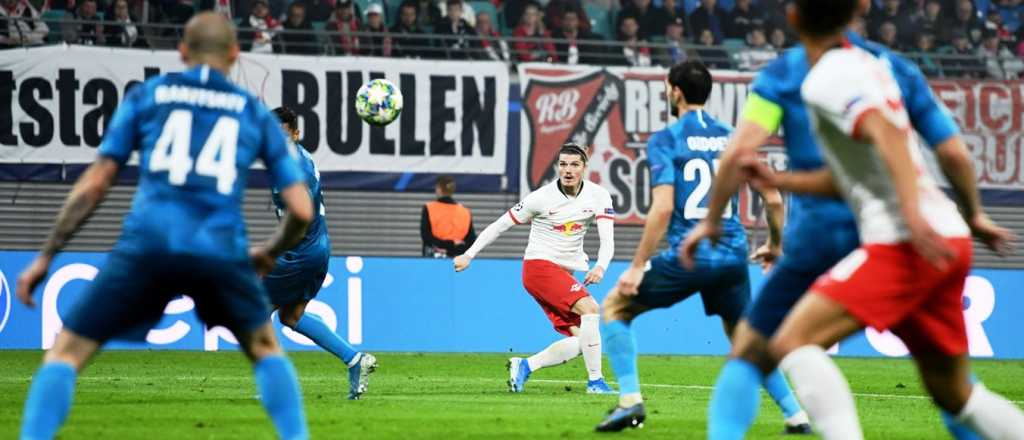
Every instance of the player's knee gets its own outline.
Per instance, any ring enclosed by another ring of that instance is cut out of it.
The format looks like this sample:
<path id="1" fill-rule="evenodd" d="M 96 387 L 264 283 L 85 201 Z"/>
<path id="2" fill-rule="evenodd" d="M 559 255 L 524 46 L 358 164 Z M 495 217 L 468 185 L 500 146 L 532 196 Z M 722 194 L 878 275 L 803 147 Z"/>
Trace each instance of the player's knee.
<path id="1" fill-rule="evenodd" d="M 281 347 L 273 331 L 272 326 L 268 323 L 242 339 L 248 341 L 244 348 L 251 359 L 258 360 L 268 356 L 277 355 L 282 353 Z"/>
<path id="2" fill-rule="evenodd" d="M 601 307 L 602 318 L 605 323 L 613 321 L 631 321 L 634 316 L 629 312 L 626 300 L 614 290 L 603 300 Z"/>
<path id="3" fill-rule="evenodd" d="M 588 296 L 579 300 L 572 306 L 572 310 L 576 313 L 580 315 L 598 314 L 600 312 L 600 308 L 597 303 L 592 297 Z"/>
<path id="4" fill-rule="evenodd" d="M 287 313 L 283 310 L 279 312 L 278 317 L 281 324 L 288 327 L 293 329 L 296 327 L 300 317 L 295 315 L 291 313 Z"/>
<path id="5" fill-rule="evenodd" d="M 768 372 L 774 369 L 776 364 L 768 351 L 768 341 L 762 336 L 755 332 L 747 331 L 743 328 L 744 324 L 741 323 L 737 328 L 734 334 L 732 347 L 729 355 L 734 358 L 742 359 L 757 366 L 763 371 Z"/>
<path id="6" fill-rule="evenodd" d="M 769 341 L 767 351 L 773 363 L 778 364 L 786 355 L 807 344 L 807 343 L 796 338 L 782 336 L 784 337 L 776 337 Z"/>

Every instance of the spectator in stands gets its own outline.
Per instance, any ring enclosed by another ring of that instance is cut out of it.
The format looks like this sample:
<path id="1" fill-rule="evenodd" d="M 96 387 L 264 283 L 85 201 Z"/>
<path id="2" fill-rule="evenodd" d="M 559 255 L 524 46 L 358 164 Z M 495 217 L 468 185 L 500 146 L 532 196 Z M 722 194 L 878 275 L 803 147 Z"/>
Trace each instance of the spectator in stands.
<path id="1" fill-rule="evenodd" d="M 787 34 L 782 28 L 775 28 L 770 31 L 769 38 L 769 43 L 777 50 L 781 50 L 789 48 L 791 44 Z M 859 20 L 855 22 L 860 24 L 860 28 L 863 32 L 863 20 Z"/>
<path id="2" fill-rule="evenodd" d="M 129 13 L 129 6 L 127 0 L 116 0 L 113 5 L 113 14 L 104 26 L 105 39 L 106 45 L 120 47 L 146 47 L 145 40 L 141 38 L 140 31 L 132 19 Z"/>
<path id="3" fill-rule="evenodd" d="M 364 31 L 374 33 L 366 38 L 362 53 L 366 55 L 381 57 L 390 57 L 392 53 L 392 41 L 387 28 L 384 22 L 384 11 L 382 6 L 378 3 L 372 3 L 366 8 L 365 27 Z"/>
<path id="4" fill-rule="evenodd" d="M 995 8 L 1001 16 L 1002 22 L 1011 33 L 1015 33 L 1020 28 L 1021 22 L 1021 14 L 1024 10 L 1021 5 L 1021 0 L 1000 0 Z"/>
<path id="5" fill-rule="evenodd" d="M 435 188 L 436 200 L 428 203 L 423 208 L 421 214 L 421 236 L 423 243 L 423 256 L 451 258 L 462 254 L 476 241 L 476 235 L 472 220 L 472 215 L 469 209 L 454 200 L 453 196 L 456 188 L 454 179 L 450 176 L 439 176 Z"/>
<path id="6" fill-rule="evenodd" d="M 481 59 L 506 62 L 511 60 L 509 46 L 494 28 L 493 22 L 492 18 L 488 12 L 480 12 L 477 14 L 476 25 L 477 34 L 480 38 L 479 45 L 482 51 L 480 57 Z"/>
<path id="7" fill-rule="evenodd" d="M 580 1 L 581 0 L 549 0 L 544 12 L 544 22 L 546 28 L 554 32 L 563 28 L 562 21 L 567 11 L 574 11 L 579 22 L 579 29 L 589 31 L 591 26 L 589 19 Z"/>
<path id="8" fill-rule="evenodd" d="M 962 33 L 968 38 L 970 44 L 973 45 L 980 43 L 984 29 L 984 23 L 979 17 L 972 0 L 959 0 L 956 7 L 955 13 L 948 28 L 949 30 L 945 38 L 952 43 L 955 34 Z"/>
<path id="9" fill-rule="evenodd" d="M 445 17 L 443 17 L 434 30 L 440 37 L 438 41 L 443 50 L 445 57 L 449 59 L 473 59 L 476 54 L 472 52 L 480 47 L 467 37 L 476 36 L 476 30 L 462 17 L 463 11 L 463 4 L 461 0 L 447 0 Z"/>
<path id="10" fill-rule="evenodd" d="M 516 60 L 522 62 L 538 61 L 557 62 L 559 58 L 554 45 L 550 39 L 550 33 L 544 29 L 540 16 L 540 9 L 534 4 L 529 4 L 525 9 L 519 24 L 513 32 L 513 37 L 520 39 L 527 38 L 536 39 L 532 41 L 516 40 L 513 44 Z"/>
<path id="11" fill-rule="evenodd" d="M 925 6 L 923 14 L 915 21 L 915 27 L 914 31 L 915 39 L 915 45 L 921 42 L 920 35 L 925 34 L 929 34 L 933 40 L 937 39 L 948 25 L 943 16 L 941 4 L 940 0 L 928 0 Z M 947 41 L 943 40 L 941 42 L 945 43 Z"/>
<path id="12" fill-rule="evenodd" d="M 415 2 L 406 2 L 401 5 L 399 12 L 399 21 L 393 27 L 391 31 L 392 35 L 392 52 L 394 56 L 406 58 L 430 58 L 429 49 L 432 45 L 430 41 L 419 24 L 418 7 Z"/>
<path id="13" fill-rule="evenodd" d="M 230 20 L 234 19 L 235 15 L 237 15 L 237 7 L 232 0 L 199 0 L 199 11 L 212 11 L 222 15 L 226 18 Z M 147 4 L 150 0 L 141 0 L 140 3 Z M 133 16 L 140 16 L 133 12 Z"/>
<path id="14" fill-rule="evenodd" d="M 443 17 L 441 7 L 430 0 L 406 0 L 406 3 L 416 5 L 418 25 L 421 30 L 428 33 L 434 30 L 435 27 L 439 25 Z"/>
<path id="15" fill-rule="evenodd" d="M 717 46 L 715 46 L 716 42 L 713 33 L 710 29 L 705 29 L 698 35 L 698 44 L 700 45 L 696 50 L 696 52 L 702 62 L 710 69 L 731 69 L 732 65 L 729 53 Z"/>
<path id="16" fill-rule="evenodd" d="M 1004 80 L 1018 79 L 1022 71 L 1024 71 L 1024 62 L 1014 56 L 1012 52 L 1002 45 L 1000 39 L 999 34 L 991 30 L 987 30 L 982 42 L 977 50 L 977 54 L 985 63 L 985 68 L 989 78 Z"/>
<path id="17" fill-rule="evenodd" d="M 331 0 L 297 0 L 293 3 L 304 5 L 306 18 L 310 22 L 325 22 L 330 20 L 334 9 Z"/>
<path id="18" fill-rule="evenodd" d="M 288 9 L 288 14 L 283 26 L 284 30 L 280 37 L 280 48 L 283 53 L 292 54 L 303 54 L 312 55 L 321 53 L 320 45 L 311 23 L 306 16 L 306 7 L 304 3 L 298 2 L 294 2 Z"/>
<path id="19" fill-rule="evenodd" d="M 269 4 L 267 0 L 255 0 L 251 9 L 251 14 L 238 25 L 238 36 L 241 50 L 257 53 L 274 53 L 274 39 L 279 31 L 283 28 L 279 22 L 269 14 Z"/>
<path id="20" fill-rule="evenodd" d="M 0 5 L 0 48 L 7 48 L 42 44 L 49 32 L 48 26 L 39 19 L 40 13 L 28 2 L 17 0 L 1 0 Z"/>
<path id="21" fill-rule="evenodd" d="M 736 0 L 735 6 L 730 13 L 726 25 L 726 38 L 748 38 L 751 31 L 755 28 L 763 28 L 764 24 L 763 16 L 758 8 L 752 4 L 752 0 Z"/>
<path id="22" fill-rule="evenodd" d="M 466 21 L 467 24 L 475 30 L 476 24 L 475 19 L 476 15 L 471 3 L 467 0 L 463 0 L 461 3 L 461 18 Z M 447 0 L 437 0 L 438 7 L 441 11 L 441 18 L 446 18 L 448 9 L 447 4 Z"/>
<path id="23" fill-rule="evenodd" d="M 882 40 L 882 33 L 881 29 L 885 23 L 890 23 L 896 28 L 895 42 L 890 47 L 904 46 L 909 41 L 908 39 L 914 28 L 914 24 L 908 13 L 902 9 L 900 0 L 884 0 L 882 8 L 873 9 L 874 12 L 868 23 L 868 29 L 870 37 L 878 42 Z"/>
<path id="24" fill-rule="evenodd" d="M 718 7 L 717 0 L 701 0 L 701 5 L 692 12 L 689 16 L 689 21 L 692 32 L 699 36 L 706 30 L 710 30 L 714 39 L 714 43 L 719 43 L 725 38 L 727 25 L 729 16 L 724 10 Z"/>
<path id="25" fill-rule="evenodd" d="M 98 7 L 96 0 L 80 0 L 73 19 L 83 21 L 82 23 L 70 24 L 63 25 L 65 41 L 73 44 L 92 45 L 98 45 L 103 43 L 104 37 L 102 24 L 100 22 L 102 19 L 97 15 Z"/>
<path id="26" fill-rule="evenodd" d="M 602 64 L 604 60 L 603 56 L 606 51 L 606 46 L 589 42 L 603 39 L 603 38 L 583 28 L 582 21 L 576 11 L 566 9 L 560 22 L 563 26 L 553 34 L 556 52 L 560 60 L 568 64 L 580 64 L 595 65 Z"/>
<path id="27" fill-rule="evenodd" d="M 947 56 L 941 60 L 941 65 L 942 69 L 947 76 L 971 78 L 977 78 L 983 76 L 985 71 L 980 59 L 977 58 L 975 49 L 972 46 L 967 33 L 959 30 L 952 34 L 952 43 L 950 47 L 946 48 L 940 52 Z"/>
<path id="28" fill-rule="evenodd" d="M 890 21 L 884 21 L 879 27 L 877 39 L 878 42 L 894 50 L 901 51 L 904 49 L 898 38 L 898 31 L 896 25 Z"/>
<path id="29" fill-rule="evenodd" d="M 737 52 L 736 56 L 737 60 L 738 68 L 744 70 L 758 70 L 773 60 L 778 56 L 776 50 L 768 42 L 763 28 L 757 27 L 751 29 L 748 34 L 746 39 L 747 47 Z"/>
<path id="30" fill-rule="evenodd" d="M 687 46 L 684 22 L 683 18 L 677 18 L 666 27 L 665 37 L 664 35 L 666 47 L 658 47 L 654 50 L 655 54 L 655 59 L 660 66 L 671 67 L 692 58 L 696 58 L 696 56 Z"/>
<path id="31" fill-rule="evenodd" d="M 933 34 L 929 33 L 922 33 L 917 35 L 917 40 L 911 58 L 915 60 L 923 73 L 928 77 L 937 77 L 941 75 L 941 69 L 939 63 L 934 56 L 935 50 L 935 38 Z"/>
<path id="32" fill-rule="evenodd" d="M 646 39 L 664 34 L 665 28 L 668 22 L 662 10 L 656 9 L 651 6 L 651 0 L 633 0 L 631 5 L 622 10 L 619 15 L 617 22 L 617 27 L 621 29 L 623 19 L 627 17 L 631 17 L 637 22 L 639 29 L 639 38 Z"/>
<path id="33" fill-rule="evenodd" d="M 996 34 L 1001 44 L 1011 44 L 1015 38 L 1015 36 L 1005 25 L 1002 20 L 1002 16 L 997 9 L 994 8 L 989 10 L 986 15 L 986 19 L 984 23 L 985 31 L 990 31 Z M 985 45 L 983 40 L 981 45 Z"/>
<path id="34" fill-rule="evenodd" d="M 790 33 L 790 28 L 785 15 L 790 0 L 759 0 L 758 3 L 759 8 L 762 13 L 762 17 L 765 27 L 769 29 L 781 29 L 786 32 L 787 41 L 795 41 L 795 36 Z"/>
<path id="35" fill-rule="evenodd" d="M 333 43 L 334 53 L 340 55 L 357 55 L 361 52 L 360 38 L 352 33 L 361 31 L 361 25 L 355 13 L 351 0 L 338 0 L 334 11 L 326 24 L 325 29 L 328 32 Z"/>
<path id="36" fill-rule="evenodd" d="M 639 24 L 635 17 L 627 15 L 621 18 L 618 33 L 618 40 L 621 45 L 620 55 L 611 57 L 609 64 L 623 65 L 633 67 L 643 67 L 652 65 L 651 53 L 646 40 L 640 37 L 639 32 Z"/>

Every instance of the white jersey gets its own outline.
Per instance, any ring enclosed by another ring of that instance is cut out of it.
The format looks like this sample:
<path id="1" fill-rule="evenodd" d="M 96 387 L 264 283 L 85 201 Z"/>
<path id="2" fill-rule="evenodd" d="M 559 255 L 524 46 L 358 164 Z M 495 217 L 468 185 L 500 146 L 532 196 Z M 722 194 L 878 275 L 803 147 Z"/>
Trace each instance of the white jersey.
<path id="1" fill-rule="evenodd" d="M 878 111 L 892 123 L 907 133 L 910 152 L 917 174 L 920 210 L 923 216 L 938 233 L 947 237 L 969 236 L 969 231 L 956 206 L 939 188 L 926 169 L 916 136 L 912 136 L 909 117 L 904 107 L 901 92 L 892 74 L 888 59 L 877 57 L 858 47 L 843 47 L 827 51 L 808 74 L 802 86 L 801 92 L 815 126 L 815 133 L 838 186 L 857 217 L 862 243 L 895 243 L 907 241 L 908 233 L 901 214 L 897 195 L 887 168 L 875 147 L 858 139 L 858 123 L 870 111 Z"/>
<path id="2" fill-rule="evenodd" d="M 570 197 L 563 193 L 557 180 L 527 195 L 522 201 L 509 210 L 508 214 L 516 224 L 531 222 L 531 229 L 528 244 L 524 256 L 525 260 L 538 259 L 547 260 L 573 271 L 585 271 L 589 269 L 588 258 L 583 249 L 583 239 L 590 225 L 599 218 L 615 219 L 610 193 L 597 184 L 589 181 L 583 181 L 581 190 L 576 197 Z"/>

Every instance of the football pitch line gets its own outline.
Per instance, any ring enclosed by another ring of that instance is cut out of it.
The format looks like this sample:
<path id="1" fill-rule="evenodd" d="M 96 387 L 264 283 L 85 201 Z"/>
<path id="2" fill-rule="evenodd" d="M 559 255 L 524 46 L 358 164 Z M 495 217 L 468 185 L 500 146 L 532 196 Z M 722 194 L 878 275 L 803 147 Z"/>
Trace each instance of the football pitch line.
<path id="1" fill-rule="evenodd" d="M 93 376 L 85 375 L 78 378 L 78 382 L 152 382 L 159 379 L 147 377 L 101 376 Z M 172 378 L 159 378 L 164 380 L 168 379 L 180 381 L 194 382 L 223 381 L 238 381 L 238 376 L 177 376 Z M 920 395 L 905 395 L 874 393 L 855 393 L 854 397 L 875 398 L 884 399 L 931 400 L 930 396 Z M 715 388 L 711 386 L 697 385 L 643 383 L 641 387 L 711 391 Z M 487 382 L 495 382 L 499 379 L 483 378 L 460 378 L 456 379 L 446 376 L 436 377 L 416 377 L 417 381 L 451 382 L 462 381 Z M 311 383 L 335 382 L 343 379 L 340 375 L 304 376 L 300 374 L 300 381 Z M 538 383 L 585 385 L 587 381 L 580 380 L 554 379 L 532 379 L 528 382 Z M 32 377 L 0 377 L 0 383 L 28 383 Z M 1024 400 L 1010 400 L 1015 404 L 1024 406 Z M 609 381 L 609 384 L 617 385 L 617 382 Z"/>

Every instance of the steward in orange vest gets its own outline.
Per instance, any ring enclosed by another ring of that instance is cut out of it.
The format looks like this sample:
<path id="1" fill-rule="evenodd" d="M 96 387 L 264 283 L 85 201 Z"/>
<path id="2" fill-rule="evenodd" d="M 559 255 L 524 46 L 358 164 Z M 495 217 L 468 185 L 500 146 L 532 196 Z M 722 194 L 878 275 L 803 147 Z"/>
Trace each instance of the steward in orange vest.
<path id="1" fill-rule="evenodd" d="M 449 176 L 440 176 L 437 181 L 435 189 L 437 200 L 427 203 L 423 208 L 421 216 L 421 236 L 423 243 L 423 255 L 437 257 L 453 257 L 461 254 L 472 245 L 476 238 L 476 234 L 472 222 L 472 217 L 469 209 L 455 201 L 452 197 L 455 191 L 455 180 Z"/>

